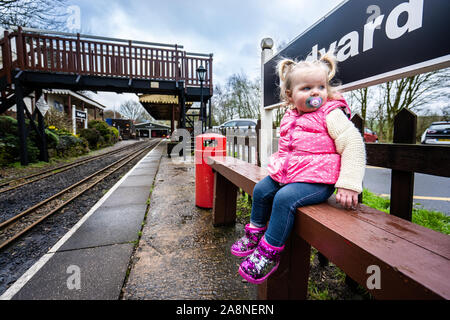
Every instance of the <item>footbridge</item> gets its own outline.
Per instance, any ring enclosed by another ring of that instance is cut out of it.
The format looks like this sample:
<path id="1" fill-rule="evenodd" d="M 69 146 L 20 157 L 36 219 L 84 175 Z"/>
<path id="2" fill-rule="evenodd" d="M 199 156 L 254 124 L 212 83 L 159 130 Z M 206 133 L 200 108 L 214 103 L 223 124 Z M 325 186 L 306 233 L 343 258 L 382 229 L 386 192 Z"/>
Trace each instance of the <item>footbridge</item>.
<path id="1" fill-rule="evenodd" d="M 41 160 L 47 161 L 43 116 L 37 107 L 32 113 L 25 106 L 24 97 L 33 97 L 35 102 L 40 98 L 43 89 L 60 89 L 102 91 L 121 93 L 135 93 L 141 95 L 160 95 L 172 96 L 176 102 L 170 104 L 158 103 L 142 103 L 150 114 L 170 114 L 170 119 L 178 121 L 179 127 L 193 126 L 193 121 L 188 121 L 187 112 L 194 101 L 203 102 L 197 113 L 189 112 L 191 118 L 194 113 L 204 124 L 208 118 L 205 106 L 213 94 L 212 54 L 189 53 L 183 50 L 184 46 L 103 37 L 24 28 L 18 28 L 11 32 L 5 30 L 0 42 L 0 114 L 16 105 L 21 149 L 21 165 L 28 165 L 26 145 L 27 136 L 30 129 L 36 130 L 40 137 Z M 200 68 L 207 70 L 203 82 L 198 78 L 196 70 Z M 38 126 L 30 120 L 31 129 L 25 127 L 25 117 L 38 121 Z"/>

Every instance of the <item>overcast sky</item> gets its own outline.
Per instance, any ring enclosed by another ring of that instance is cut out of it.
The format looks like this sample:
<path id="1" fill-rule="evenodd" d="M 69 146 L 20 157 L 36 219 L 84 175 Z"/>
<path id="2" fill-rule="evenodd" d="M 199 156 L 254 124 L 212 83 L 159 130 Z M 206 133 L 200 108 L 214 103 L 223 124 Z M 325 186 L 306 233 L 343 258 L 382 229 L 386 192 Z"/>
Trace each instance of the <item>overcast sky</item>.
<path id="1" fill-rule="evenodd" d="M 260 75 L 260 43 L 263 38 L 270 37 L 274 40 L 275 48 L 288 43 L 343 1 L 339 0 L 170 0 L 163 1 L 151 0 L 72 0 L 69 4 L 79 6 L 81 15 L 79 33 L 153 42 L 183 45 L 186 52 L 213 53 L 213 79 L 215 83 L 224 83 L 229 76 L 236 73 L 244 73 L 253 79 Z M 119 106 L 122 101 L 129 99 L 137 100 L 137 96 L 130 94 L 117 95 L 112 93 L 102 93 L 95 98 L 108 107 Z"/>

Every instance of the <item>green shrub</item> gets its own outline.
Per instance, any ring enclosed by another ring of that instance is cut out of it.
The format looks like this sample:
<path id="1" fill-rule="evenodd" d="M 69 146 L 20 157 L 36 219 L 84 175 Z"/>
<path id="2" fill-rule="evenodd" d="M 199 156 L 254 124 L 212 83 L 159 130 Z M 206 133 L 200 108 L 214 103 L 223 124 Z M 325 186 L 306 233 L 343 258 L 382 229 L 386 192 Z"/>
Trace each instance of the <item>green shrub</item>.
<path id="1" fill-rule="evenodd" d="M 0 116 L 0 139 L 8 134 L 13 134 L 17 135 L 17 120 L 11 117 L 7 116 Z"/>
<path id="2" fill-rule="evenodd" d="M 97 120 L 92 120 L 88 122 L 88 128 L 92 128 L 95 129 L 103 136 L 109 133 L 108 130 L 109 125 L 106 122 Z"/>
<path id="3" fill-rule="evenodd" d="M 93 120 L 88 123 L 88 129 L 81 129 L 78 136 L 74 136 L 65 125 L 59 128 L 54 124 L 50 125 L 45 131 L 47 142 L 47 148 L 51 157 L 68 157 L 77 156 L 89 152 L 89 148 L 94 149 L 114 144 L 118 141 L 119 133 L 117 129 L 109 126 L 105 121 Z M 18 127 L 17 120 L 11 117 L 5 116 L 0 116 L 0 166 L 5 166 L 20 160 L 20 140 L 18 134 Z M 39 136 L 32 128 L 28 134 L 27 141 L 28 159 L 30 163 L 38 161 L 39 157 Z M 25 119 L 26 126 L 30 128 L 30 119 Z M 66 124 L 62 121 L 58 121 L 59 125 Z M 35 122 L 36 127 L 39 125 Z M 61 114 L 57 115 L 61 118 Z"/>
<path id="4" fill-rule="evenodd" d="M 64 135 L 59 137 L 59 141 L 56 149 L 58 156 L 63 157 L 71 157 L 81 155 L 89 151 L 88 146 L 84 143 L 83 139 L 78 138 L 72 135 L 68 136 Z"/>
<path id="5" fill-rule="evenodd" d="M 44 117 L 46 126 L 50 128 L 52 127 L 56 127 L 60 130 L 66 130 L 68 133 L 72 126 L 72 122 L 71 120 L 64 111 L 60 111 L 52 107 L 51 106 Z"/>
<path id="6" fill-rule="evenodd" d="M 87 141 L 90 149 L 97 149 L 100 139 L 101 135 L 100 134 L 96 129 L 92 128 L 87 128 L 89 129 L 81 129 L 79 133 L 79 136 Z"/>
<path id="7" fill-rule="evenodd" d="M 18 134 L 18 127 L 17 120 L 11 117 L 5 116 L 0 116 L 0 165 L 4 166 L 20 160 L 20 140 Z M 30 130 L 27 142 L 28 159 L 30 163 L 38 161 L 39 157 L 39 150 L 37 140 L 38 136 L 34 130 Z M 29 126 L 29 119 L 26 120 L 26 125 Z"/>
<path id="8" fill-rule="evenodd" d="M 60 136 L 69 136 L 73 134 L 65 128 L 59 128 L 52 125 L 50 126 L 49 126 L 47 130 L 48 130 L 54 134 Z"/>
<path id="9" fill-rule="evenodd" d="M 47 142 L 47 143 L 48 148 L 56 148 L 56 147 L 58 144 L 59 140 L 59 136 L 52 131 L 53 130 L 45 129 L 46 136 Z"/>
<path id="10" fill-rule="evenodd" d="M 108 127 L 110 128 L 108 128 L 110 132 L 110 134 L 111 132 L 113 136 L 114 135 L 117 140 L 119 137 L 119 132 L 117 128 L 110 126 Z"/>
<path id="11" fill-rule="evenodd" d="M 98 120 L 91 120 L 88 124 L 88 128 L 97 130 L 101 137 L 99 138 L 97 147 L 101 147 L 111 145 L 117 142 L 118 141 L 119 133 L 117 129 L 108 125 L 106 122 Z"/>

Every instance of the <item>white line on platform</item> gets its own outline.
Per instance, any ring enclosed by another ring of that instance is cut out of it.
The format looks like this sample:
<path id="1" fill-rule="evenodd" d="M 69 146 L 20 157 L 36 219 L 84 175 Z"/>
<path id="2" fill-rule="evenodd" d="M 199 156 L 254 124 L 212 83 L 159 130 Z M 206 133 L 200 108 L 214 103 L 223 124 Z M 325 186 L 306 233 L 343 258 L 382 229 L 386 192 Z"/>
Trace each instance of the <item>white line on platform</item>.
<path id="1" fill-rule="evenodd" d="M 148 153 L 123 177 L 90 209 L 88 213 L 83 216 L 84 217 L 77 222 L 55 245 L 29 269 L 10 287 L 0 296 L 0 300 L 11 300 L 15 294 L 20 291 L 31 278 L 48 262 L 62 245 L 76 232 L 79 228 L 109 197 L 123 182 L 142 161 L 155 150 L 163 140 L 162 140 Z"/>

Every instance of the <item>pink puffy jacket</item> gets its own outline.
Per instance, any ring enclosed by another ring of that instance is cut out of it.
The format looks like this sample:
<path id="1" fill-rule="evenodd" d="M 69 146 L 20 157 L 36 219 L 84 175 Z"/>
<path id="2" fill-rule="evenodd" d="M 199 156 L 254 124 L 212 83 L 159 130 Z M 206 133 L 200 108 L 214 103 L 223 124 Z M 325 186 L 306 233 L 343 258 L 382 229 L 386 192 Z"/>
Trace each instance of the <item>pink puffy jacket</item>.
<path id="1" fill-rule="evenodd" d="M 335 184 L 339 176 L 340 168 L 340 156 L 336 151 L 334 140 L 329 136 L 325 118 L 328 113 L 337 108 L 345 108 L 349 113 L 350 111 L 347 104 L 343 98 L 339 100 L 329 100 L 317 110 L 313 112 L 301 114 L 295 109 L 286 111 L 280 125 L 280 136 L 278 148 L 278 152 L 272 154 L 269 161 L 268 170 L 271 178 L 283 184 L 295 182 L 324 183 L 327 184 Z"/>

